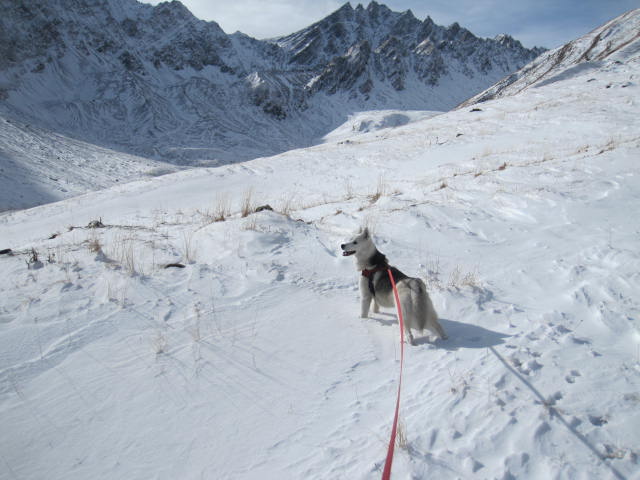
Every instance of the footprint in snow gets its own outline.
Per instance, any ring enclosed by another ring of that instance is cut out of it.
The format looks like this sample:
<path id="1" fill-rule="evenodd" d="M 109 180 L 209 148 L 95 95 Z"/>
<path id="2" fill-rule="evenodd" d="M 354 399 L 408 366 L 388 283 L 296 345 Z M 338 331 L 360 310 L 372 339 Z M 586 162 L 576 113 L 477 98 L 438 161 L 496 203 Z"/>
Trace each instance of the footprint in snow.
<path id="1" fill-rule="evenodd" d="M 585 338 L 577 337 L 572 335 L 571 337 L 571 341 L 576 344 L 583 345 L 591 344 L 591 342 L 589 339 Z"/>
<path id="2" fill-rule="evenodd" d="M 534 434 L 534 438 L 539 440 L 542 437 L 551 430 L 551 429 L 550 425 L 546 422 L 543 421 L 536 429 Z"/>
<path id="3" fill-rule="evenodd" d="M 581 376 L 580 372 L 577 370 L 571 370 L 571 372 L 567 375 L 565 377 L 566 382 L 571 384 L 575 383 L 575 378 Z"/>
<path id="4" fill-rule="evenodd" d="M 588 415 L 589 420 L 592 425 L 600 427 L 608 423 L 608 419 L 604 416 L 594 415 Z"/>

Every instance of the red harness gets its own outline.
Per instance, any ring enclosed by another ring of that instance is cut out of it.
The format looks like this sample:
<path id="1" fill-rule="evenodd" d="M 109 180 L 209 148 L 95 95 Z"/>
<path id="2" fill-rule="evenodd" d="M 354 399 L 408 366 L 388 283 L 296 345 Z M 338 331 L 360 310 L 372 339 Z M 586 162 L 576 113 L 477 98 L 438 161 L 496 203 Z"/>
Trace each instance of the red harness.
<path id="1" fill-rule="evenodd" d="M 386 271 L 388 267 L 387 266 L 383 266 L 381 267 L 377 267 L 373 269 L 363 269 L 361 273 L 363 274 L 361 275 L 368 278 L 372 277 L 374 273 L 381 271 Z"/>
<path id="2" fill-rule="evenodd" d="M 374 273 L 379 272 L 385 271 L 390 267 L 386 266 L 380 266 L 382 267 L 377 267 L 373 269 L 363 269 L 361 274 L 368 279 L 368 286 L 370 291 L 373 296 L 375 296 L 375 290 L 373 281 Z"/>

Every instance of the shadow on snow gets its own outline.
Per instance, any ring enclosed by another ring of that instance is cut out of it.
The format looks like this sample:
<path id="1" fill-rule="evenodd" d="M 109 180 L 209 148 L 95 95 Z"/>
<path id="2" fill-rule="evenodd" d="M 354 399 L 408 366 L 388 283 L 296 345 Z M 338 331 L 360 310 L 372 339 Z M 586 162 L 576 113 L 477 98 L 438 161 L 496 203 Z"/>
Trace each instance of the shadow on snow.
<path id="1" fill-rule="evenodd" d="M 434 343 L 436 347 L 454 351 L 462 348 L 476 349 L 493 347 L 505 343 L 505 339 L 511 336 L 503 333 L 490 330 L 480 326 L 452 320 L 442 319 L 438 319 L 448 336 L 446 340 L 437 339 Z M 379 313 L 374 317 L 369 317 L 373 320 L 385 326 L 397 325 L 397 318 L 395 314 Z M 414 331 L 415 345 L 421 345 L 431 343 L 429 340 L 429 332 L 425 329 L 422 336 Z"/>

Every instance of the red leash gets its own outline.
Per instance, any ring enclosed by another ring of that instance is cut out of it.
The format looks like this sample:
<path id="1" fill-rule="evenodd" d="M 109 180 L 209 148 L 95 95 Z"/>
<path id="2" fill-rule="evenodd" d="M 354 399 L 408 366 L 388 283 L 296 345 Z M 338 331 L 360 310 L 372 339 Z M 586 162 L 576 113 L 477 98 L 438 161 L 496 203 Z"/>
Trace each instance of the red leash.
<path id="1" fill-rule="evenodd" d="M 388 274 L 392 285 L 397 309 L 400 329 L 400 338 L 401 342 L 400 351 L 400 371 L 398 387 L 396 404 L 391 436 L 388 447 L 387 455 L 382 476 L 382 480 L 389 480 L 390 478 L 396 439 L 400 400 L 402 380 L 404 353 L 404 324 L 402 311 L 396 286 L 391 270 L 392 269 L 387 269 Z"/>

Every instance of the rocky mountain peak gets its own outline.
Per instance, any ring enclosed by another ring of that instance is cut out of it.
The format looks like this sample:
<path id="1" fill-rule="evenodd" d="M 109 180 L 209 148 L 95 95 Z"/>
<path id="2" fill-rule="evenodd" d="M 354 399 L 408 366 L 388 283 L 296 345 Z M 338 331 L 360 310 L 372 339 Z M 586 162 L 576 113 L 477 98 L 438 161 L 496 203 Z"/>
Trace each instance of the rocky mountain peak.
<path id="1" fill-rule="evenodd" d="M 420 109 L 448 109 L 532 60 L 537 53 L 506 37 L 496 40 L 480 39 L 456 23 L 446 28 L 435 24 L 429 16 L 422 22 L 409 10 L 398 13 L 377 2 L 356 6 L 346 3 L 325 18 L 295 33 L 268 41 L 260 41 L 239 33 L 228 35 L 216 23 L 196 19 L 182 3 L 174 0 L 153 6 L 132 0 L 51 0 L 47 2 L 20 2 L 1 0 L 3 15 L 0 19 L 0 111 L 88 141 L 178 163 L 191 163 L 206 159 L 235 161 L 312 143 L 354 111 L 391 108 Z"/>

